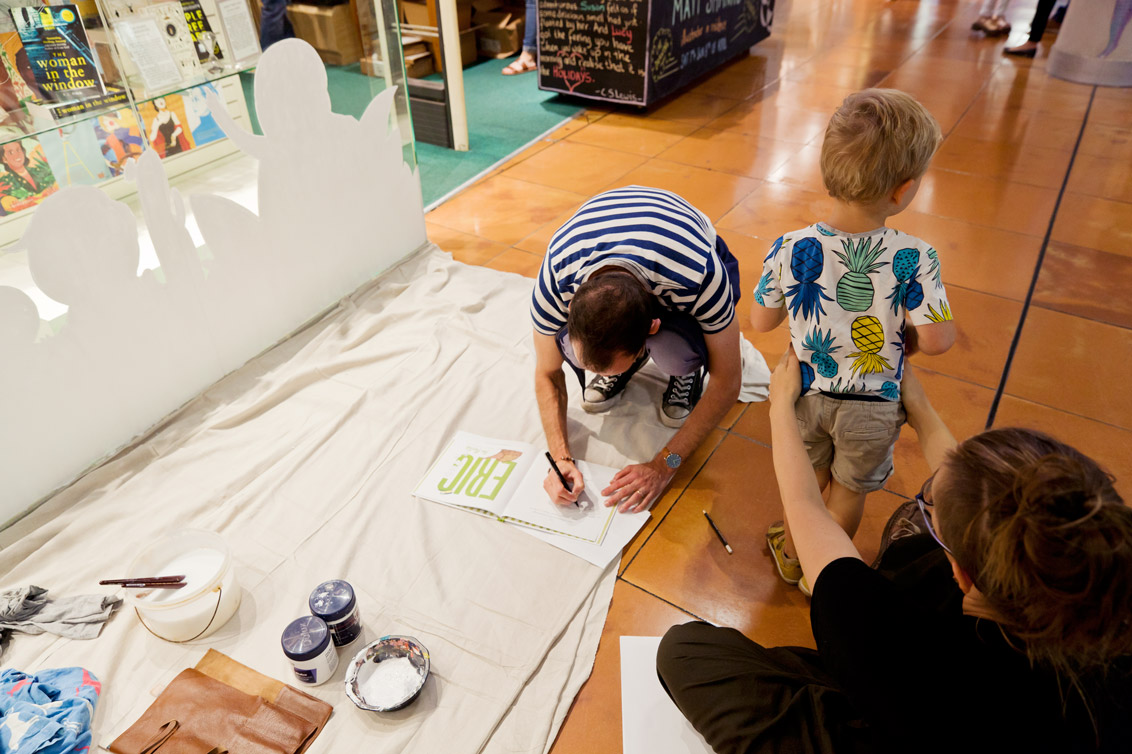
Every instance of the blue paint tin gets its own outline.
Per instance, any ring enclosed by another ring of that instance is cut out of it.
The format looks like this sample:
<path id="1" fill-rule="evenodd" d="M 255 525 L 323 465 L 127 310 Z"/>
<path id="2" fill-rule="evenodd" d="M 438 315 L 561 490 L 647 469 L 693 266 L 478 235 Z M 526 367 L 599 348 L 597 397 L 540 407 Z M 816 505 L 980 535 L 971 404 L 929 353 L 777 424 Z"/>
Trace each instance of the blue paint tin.
<path id="1" fill-rule="evenodd" d="M 336 649 L 331 640 L 331 632 L 323 620 L 314 616 L 305 616 L 292 621 L 283 632 L 281 642 L 284 653 L 291 662 L 296 678 L 301 682 L 308 685 L 319 685 L 329 680 L 336 670 L 339 658 Z"/>
<path id="2" fill-rule="evenodd" d="M 362 629 L 355 594 L 351 585 L 343 580 L 330 580 L 319 585 L 310 595 L 309 606 L 312 615 L 322 619 L 328 625 L 334 645 L 340 647 L 348 645 L 358 638 Z"/>

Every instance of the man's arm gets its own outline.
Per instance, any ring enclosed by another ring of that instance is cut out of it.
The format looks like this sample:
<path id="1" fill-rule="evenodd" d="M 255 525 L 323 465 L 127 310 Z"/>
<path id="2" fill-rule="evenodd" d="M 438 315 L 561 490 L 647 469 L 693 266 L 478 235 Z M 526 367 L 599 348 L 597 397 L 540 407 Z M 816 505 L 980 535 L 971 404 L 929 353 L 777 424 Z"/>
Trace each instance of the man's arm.
<path id="1" fill-rule="evenodd" d="M 704 335 L 708 353 L 708 373 L 710 378 L 702 396 L 682 427 L 667 443 L 668 449 L 686 459 L 694 452 L 737 400 L 741 384 L 741 364 L 738 320 L 734 319 L 723 331 Z M 662 492 L 675 474 L 675 470 L 669 469 L 661 451 L 648 463 L 629 465 L 617 473 L 602 495 L 607 496 L 606 505 L 618 504 L 620 511 L 638 512 L 647 509 Z"/>
<path id="2" fill-rule="evenodd" d="M 550 468 L 543 485 L 552 500 L 557 504 L 566 505 L 575 503 L 584 488 L 583 476 L 573 462 L 564 459 L 571 458 L 566 430 L 567 391 L 565 374 L 563 370 L 564 360 L 557 346 L 555 337 L 541 334 L 536 330 L 533 337 L 536 356 L 535 377 L 535 394 L 549 452 L 555 458 L 561 472 L 571 483 L 572 490 L 566 490 Z"/>

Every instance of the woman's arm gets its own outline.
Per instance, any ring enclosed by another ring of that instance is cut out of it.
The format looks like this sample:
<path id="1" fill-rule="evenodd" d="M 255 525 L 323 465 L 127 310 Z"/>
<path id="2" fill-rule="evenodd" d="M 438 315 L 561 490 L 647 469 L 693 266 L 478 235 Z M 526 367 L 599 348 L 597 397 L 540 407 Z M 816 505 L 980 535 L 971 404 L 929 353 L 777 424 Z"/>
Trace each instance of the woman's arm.
<path id="1" fill-rule="evenodd" d="M 933 473 L 937 470 L 948 453 L 956 447 L 956 441 L 949 430 L 931 404 L 915 371 L 910 365 L 906 365 L 902 381 L 901 399 L 906 411 L 908 424 L 916 431 L 924 456 Z"/>
<path id="2" fill-rule="evenodd" d="M 850 538 L 830 514 L 823 501 L 811 463 L 805 450 L 798 426 L 794 407 L 801 391 L 801 379 L 799 363 L 792 347 L 788 347 L 772 376 L 770 389 L 773 462 L 784 510 L 797 554 L 811 587 L 815 584 L 820 573 L 830 562 L 845 557 L 861 558 Z"/>

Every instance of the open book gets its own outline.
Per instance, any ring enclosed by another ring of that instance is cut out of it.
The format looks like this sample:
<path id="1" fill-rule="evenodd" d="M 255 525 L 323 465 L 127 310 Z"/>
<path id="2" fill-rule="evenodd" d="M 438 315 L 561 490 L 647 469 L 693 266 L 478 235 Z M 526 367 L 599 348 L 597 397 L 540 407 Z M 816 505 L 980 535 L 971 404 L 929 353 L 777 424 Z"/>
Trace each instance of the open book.
<path id="1" fill-rule="evenodd" d="M 585 479 L 585 489 L 575 506 L 561 506 L 550 500 L 542 485 L 550 468 L 543 451 L 528 443 L 491 439 L 459 431 L 432 466 L 413 494 L 423 499 L 459 508 L 513 523 L 597 544 L 603 541 L 617 508 L 603 506 L 599 492 L 607 486 L 617 470 L 580 461 L 576 464 Z"/>

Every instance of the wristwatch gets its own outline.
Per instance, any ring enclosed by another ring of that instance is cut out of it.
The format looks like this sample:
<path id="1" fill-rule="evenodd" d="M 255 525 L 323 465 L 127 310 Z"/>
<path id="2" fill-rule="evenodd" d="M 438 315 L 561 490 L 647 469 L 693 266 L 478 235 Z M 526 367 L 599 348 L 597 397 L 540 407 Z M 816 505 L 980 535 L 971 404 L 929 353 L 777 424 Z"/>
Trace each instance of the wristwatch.
<path id="1" fill-rule="evenodd" d="M 679 468 L 683 460 L 683 459 L 680 455 L 673 452 L 666 446 L 661 450 L 665 463 L 667 467 L 674 470 Z"/>

